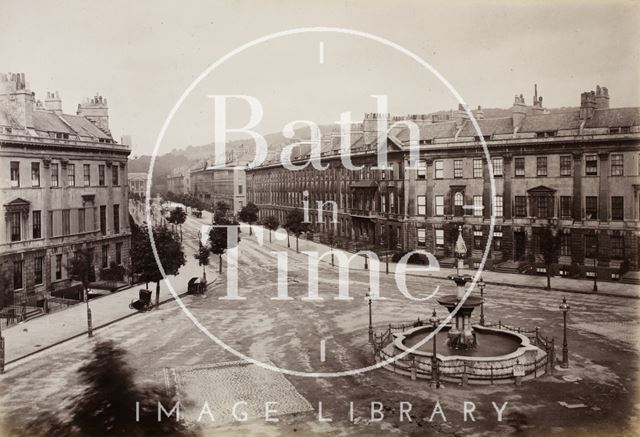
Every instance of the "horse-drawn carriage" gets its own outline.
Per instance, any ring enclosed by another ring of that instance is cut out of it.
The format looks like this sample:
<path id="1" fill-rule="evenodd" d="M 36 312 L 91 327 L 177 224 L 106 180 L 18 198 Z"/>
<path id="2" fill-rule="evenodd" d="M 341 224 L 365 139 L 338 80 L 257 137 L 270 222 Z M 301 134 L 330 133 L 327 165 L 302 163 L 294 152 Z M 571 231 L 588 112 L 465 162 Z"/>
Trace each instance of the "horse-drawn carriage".
<path id="1" fill-rule="evenodd" d="M 145 289 L 139 289 L 139 299 L 135 301 L 131 301 L 129 308 L 134 309 L 141 312 L 150 310 L 152 307 L 151 301 L 152 291 Z"/>
<path id="2" fill-rule="evenodd" d="M 203 294 L 207 291 L 206 285 L 206 281 L 200 278 L 194 277 L 189 280 L 188 284 L 188 288 L 187 290 L 188 294 Z"/>

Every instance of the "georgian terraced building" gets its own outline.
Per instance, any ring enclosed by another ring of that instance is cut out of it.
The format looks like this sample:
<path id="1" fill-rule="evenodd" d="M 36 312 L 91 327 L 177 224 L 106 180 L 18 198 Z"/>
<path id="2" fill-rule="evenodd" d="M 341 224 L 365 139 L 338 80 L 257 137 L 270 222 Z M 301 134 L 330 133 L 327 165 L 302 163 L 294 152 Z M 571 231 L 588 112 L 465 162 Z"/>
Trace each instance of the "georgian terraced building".
<path id="1" fill-rule="evenodd" d="M 420 162 L 417 169 L 409 169 L 409 129 L 401 125 L 391 128 L 388 139 L 388 170 L 376 169 L 376 120 L 385 114 L 367 114 L 362 124 L 353 125 L 349 134 L 352 163 L 365 166 L 356 172 L 345 169 L 340 160 L 338 132 L 322 143 L 322 164 L 330 165 L 326 171 L 317 171 L 311 166 L 296 172 L 283 169 L 277 154 L 258 168 L 247 170 L 248 199 L 259 206 L 261 216 L 276 215 L 282 224 L 288 211 L 303 206 L 302 192 L 308 189 L 311 208 L 315 208 L 317 201 L 334 201 L 338 207 L 338 223 L 331 224 L 331 206 L 326 204 L 320 224 L 316 213 L 310 216 L 318 231 L 325 232 L 332 229 L 340 236 L 358 242 L 358 247 L 380 247 L 393 250 L 424 249 L 435 254 L 444 266 L 453 263 L 453 245 L 461 225 L 468 250 L 469 267 L 478 266 L 488 239 L 492 205 L 496 212 L 495 231 L 486 268 L 508 271 L 542 271 L 540 239 L 541 228 L 547 227 L 560 237 L 559 263 L 553 267 L 557 273 L 569 276 L 592 276 L 596 258 L 599 277 L 617 278 L 627 270 L 639 270 L 640 166 L 640 108 L 610 108 L 608 89 L 597 87 L 596 91 L 582 93 L 579 108 L 562 111 L 546 111 L 536 90 L 532 105 L 526 105 L 522 95 L 516 96 L 512 108 L 499 117 L 485 118 L 480 107 L 474 113 L 491 156 L 496 197 L 491 198 L 491 179 L 479 136 L 464 111 L 391 118 L 390 123 L 408 118 L 419 126 Z M 309 159 L 309 146 L 300 148 L 294 162 L 303 163 Z"/>
<path id="2" fill-rule="evenodd" d="M 94 271 L 91 279 L 100 279 L 100 271 L 112 263 L 129 266 L 129 236 L 127 174 L 127 158 L 130 152 L 129 147 L 115 143 L 109 130 L 107 101 L 99 95 L 78 105 L 77 115 L 64 114 L 58 93 L 48 93 L 44 104 L 35 100 L 35 94 L 29 90 L 23 74 L 0 74 L 0 207 L 4 210 L 0 217 L 0 264 L 10 270 L 15 304 L 40 305 L 46 294 L 78 287 L 69 277 L 67 267 L 76 250 L 86 246 L 94 252 Z"/>
<path id="3" fill-rule="evenodd" d="M 213 208 L 217 202 L 223 201 L 229 206 L 233 213 L 238 213 L 246 203 L 246 178 L 244 168 L 236 167 L 234 162 L 224 167 L 217 167 L 205 161 L 201 165 L 190 170 L 190 193 L 198 199 L 209 205 Z"/>

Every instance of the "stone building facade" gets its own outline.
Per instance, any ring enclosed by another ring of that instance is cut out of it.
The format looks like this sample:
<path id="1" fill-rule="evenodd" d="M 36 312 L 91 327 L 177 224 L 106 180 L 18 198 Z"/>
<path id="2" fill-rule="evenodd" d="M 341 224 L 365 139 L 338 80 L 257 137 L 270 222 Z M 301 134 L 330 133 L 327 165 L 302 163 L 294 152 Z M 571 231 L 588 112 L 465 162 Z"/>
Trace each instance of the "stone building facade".
<path id="1" fill-rule="evenodd" d="M 0 265 L 10 271 L 15 304 L 41 305 L 47 294 L 60 292 L 78 287 L 69 277 L 67 268 L 75 252 L 84 246 L 94 251 L 94 278 L 99 281 L 101 269 L 115 263 L 128 268 L 130 235 L 128 216 L 127 160 L 130 150 L 114 141 L 109 130 L 107 100 L 98 95 L 79 105 L 76 115 L 63 114 L 59 93 L 48 93 L 44 102 L 36 101 L 34 93 L 27 88 L 24 74 L 0 74 L 0 205 L 4 211 L 0 216 Z"/>
<path id="2" fill-rule="evenodd" d="M 224 201 L 231 208 L 234 213 L 238 213 L 246 203 L 246 177 L 244 168 L 231 165 L 223 167 L 217 167 L 205 162 L 197 168 L 191 169 L 190 174 L 191 194 L 212 207 L 219 201 Z"/>
<path id="3" fill-rule="evenodd" d="M 639 270 L 640 198 L 640 108 L 610 108 L 608 89 L 597 87 L 595 91 L 582 93 L 579 108 L 558 112 L 544 109 L 536 91 L 531 105 L 526 105 L 522 95 L 516 96 L 512 108 L 499 117 L 485 118 L 481 108 L 473 112 L 490 155 L 493 178 L 478 133 L 464 111 L 390 118 L 389 123 L 410 119 L 419 129 L 420 160 L 416 168 L 409 167 L 409 129 L 401 123 L 390 129 L 387 144 L 389 168 L 384 170 L 376 168 L 375 121 L 386 114 L 367 114 L 363 123 L 352 126 L 350 134 L 350 155 L 354 165 L 364 165 L 360 171 L 347 170 L 341 163 L 338 132 L 322 142 L 322 164 L 330 167 L 320 172 L 310 165 L 300 172 L 283 169 L 278 156 L 259 167 L 247 171 L 248 199 L 259 205 L 261 216 L 276 215 L 283 222 L 289 209 L 303 207 L 302 191 L 308 190 L 310 208 L 316 208 L 316 201 L 336 201 L 338 221 L 331 225 L 331 207 L 326 204 L 321 224 L 315 211 L 310 218 L 319 232 L 326 232 L 332 228 L 337 235 L 368 246 L 397 251 L 423 249 L 436 255 L 444 266 L 453 264 L 453 245 L 461 225 L 468 250 L 468 266 L 477 267 L 486 248 L 492 213 L 495 209 L 495 227 L 486 267 L 498 270 L 543 272 L 540 237 L 546 228 L 559 239 L 559 262 L 553 266 L 555 273 L 570 276 L 592 276 L 596 264 L 599 277 L 617 278 L 627 270 Z M 303 163 L 309 160 L 309 147 L 301 146 L 294 162 Z M 496 190 L 492 195 L 492 179 Z"/>
<path id="4" fill-rule="evenodd" d="M 147 182 L 148 178 L 148 173 L 144 172 L 132 172 L 128 173 L 128 177 L 129 191 L 130 195 L 134 195 L 140 198 L 144 197 L 146 193 Z"/>
<path id="5" fill-rule="evenodd" d="M 175 194 L 186 194 L 190 193 L 191 188 L 190 173 L 191 171 L 189 167 L 183 167 L 181 168 L 173 169 L 167 179 L 168 191 L 169 191 Z"/>

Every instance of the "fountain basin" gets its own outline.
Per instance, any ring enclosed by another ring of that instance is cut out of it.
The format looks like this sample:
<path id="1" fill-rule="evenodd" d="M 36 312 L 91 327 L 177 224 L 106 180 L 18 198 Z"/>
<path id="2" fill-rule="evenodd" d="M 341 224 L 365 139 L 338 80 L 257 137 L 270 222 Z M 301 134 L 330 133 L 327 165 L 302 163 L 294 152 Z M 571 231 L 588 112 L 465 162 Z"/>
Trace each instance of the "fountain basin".
<path id="1" fill-rule="evenodd" d="M 464 378 L 473 384 L 511 382 L 515 380 L 514 367 L 520 367 L 524 369 L 523 379 L 538 377 L 545 373 L 546 353 L 531 343 L 528 337 L 516 332 L 474 325 L 473 328 L 479 342 L 475 349 L 463 350 L 447 348 L 446 343 L 450 326 L 445 326 L 438 334 L 437 351 L 436 356 L 440 380 L 458 382 Z M 418 378 L 430 379 L 432 371 L 432 345 L 431 340 L 412 351 L 413 347 L 433 331 L 431 326 L 420 326 L 394 335 L 394 340 L 386 349 L 384 354 L 386 359 L 404 352 L 408 352 L 406 356 L 390 365 L 384 366 L 397 372 L 410 374 Z"/>

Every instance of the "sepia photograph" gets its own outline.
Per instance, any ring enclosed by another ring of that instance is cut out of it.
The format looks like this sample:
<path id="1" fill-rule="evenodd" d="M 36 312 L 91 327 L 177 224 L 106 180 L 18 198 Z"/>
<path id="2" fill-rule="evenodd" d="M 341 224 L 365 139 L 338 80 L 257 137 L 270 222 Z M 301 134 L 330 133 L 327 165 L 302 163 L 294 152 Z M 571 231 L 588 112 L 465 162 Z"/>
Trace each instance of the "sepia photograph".
<path id="1" fill-rule="evenodd" d="M 639 0 L 268 0 L 102 0 L 0 0 L 0 326 L 0 437 L 313 436 L 571 437 L 636 436 L 640 434 L 640 6 Z"/>

